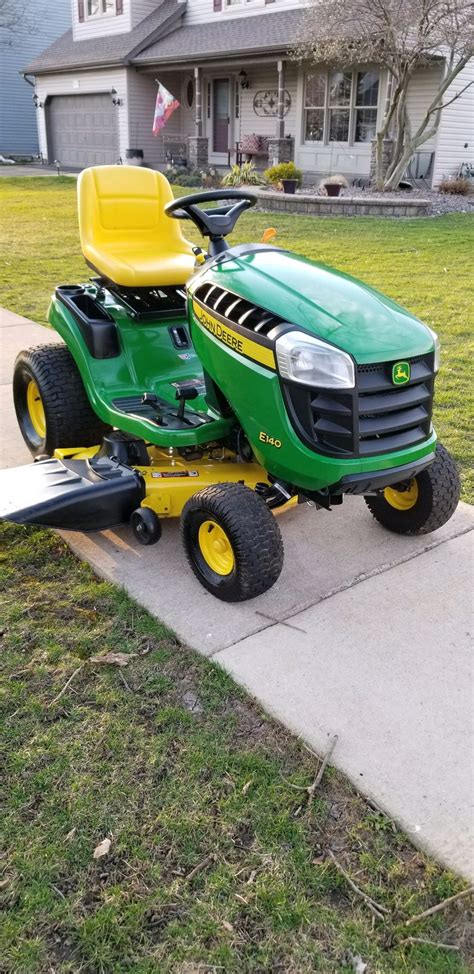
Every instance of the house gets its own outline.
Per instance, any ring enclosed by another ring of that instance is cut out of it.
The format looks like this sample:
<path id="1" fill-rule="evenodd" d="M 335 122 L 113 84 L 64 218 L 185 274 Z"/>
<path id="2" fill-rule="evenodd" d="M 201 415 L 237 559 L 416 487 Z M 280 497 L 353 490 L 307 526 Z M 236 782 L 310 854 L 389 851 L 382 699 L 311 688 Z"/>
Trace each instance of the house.
<path id="1" fill-rule="evenodd" d="M 24 0 L 18 7 L 20 16 L 13 30 L 0 26 L 0 154 L 22 156 L 37 155 L 39 148 L 35 106 L 33 101 L 34 89 L 26 83 L 21 74 L 27 59 L 34 58 L 71 25 L 71 10 L 69 0 Z"/>
<path id="2" fill-rule="evenodd" d="M 73 27 L 26 67 L 25 72 L 34 77 L 39 104 L 38 119 L 40 148 L 47 158 L 72 167 L 125 161 L 133 149 L 143 150 L 147 164 L 162 169 L 170 159 L 186 160 L 191 167 L 226 166 L 247 151 L 260 166 L 292 158 L 303 170 L 307 181 L 334 171 L 366 181 L 370 172 L 372 141 L 378 120 L 383 113 L 387 86 L 386 73 L 367 63 L 356 70 L 328 72 L 316 66 L 299 66 L 287 55 L 305 9 L 299 0 L 72 0 Z M 415 163 L 421 173 L 428 170 L 435 184 L 474 155 L 474 128 L 473 87 L 445 110 L 438 135 L 424 146 Z M 443 66 L 441 58 L 414 75 L 407 106 L 414 125 L 435 92 Z M 151 134 L 158 81 L 164 84 L 181 103 L 157 139 Z M 464 86 L 472 64 L 459 76 L 457 84 Z"/>

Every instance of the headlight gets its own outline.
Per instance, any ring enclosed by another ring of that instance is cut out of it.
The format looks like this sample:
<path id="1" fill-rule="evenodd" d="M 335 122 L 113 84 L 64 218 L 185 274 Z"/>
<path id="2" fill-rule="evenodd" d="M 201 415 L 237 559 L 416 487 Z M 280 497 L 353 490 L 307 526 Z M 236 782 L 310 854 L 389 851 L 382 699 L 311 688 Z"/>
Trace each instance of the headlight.
<path id="1" fill-rule="evenodd" d="M 433 339 L 434 343 L 434 372 L 438 372 L 440 367 L 440 340 L 436 332 L 427 326 L 428 329 Z"/>
<path id="2" fill-rule="evenodd" d="M 305 385 L 327 388 L 353 388 L 355 384 L 354 364 L 350 356 L 341 350 L 333 347 L 318 339 L 297 331 L 293 331 L 285 334 L 276 340 L 275 346 L 279 372 L 282 377 Z"/>

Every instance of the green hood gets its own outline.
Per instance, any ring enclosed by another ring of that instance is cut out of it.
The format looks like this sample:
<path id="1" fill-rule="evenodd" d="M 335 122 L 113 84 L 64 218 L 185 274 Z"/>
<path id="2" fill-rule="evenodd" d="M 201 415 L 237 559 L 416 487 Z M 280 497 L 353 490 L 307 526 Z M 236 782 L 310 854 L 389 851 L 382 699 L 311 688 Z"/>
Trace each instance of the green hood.
<path id="1" fill-rule="evenodd" d="M 359 363 L 367 363 L 404 358 L 425 354 L 434 348 L 432 335 L 426 326 L 396 303 L 354 278 L 326 266 L 278 249 L 262 249 L 225 260 L 211 267 L 206 275 L 217 284 L 262 307 L 351 353 Z"/>

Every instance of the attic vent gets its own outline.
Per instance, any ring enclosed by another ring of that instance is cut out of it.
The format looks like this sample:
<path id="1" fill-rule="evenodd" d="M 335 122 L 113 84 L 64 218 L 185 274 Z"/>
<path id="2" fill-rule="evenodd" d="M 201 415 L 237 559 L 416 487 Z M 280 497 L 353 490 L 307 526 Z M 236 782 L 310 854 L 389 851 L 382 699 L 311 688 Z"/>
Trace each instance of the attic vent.
<path id="1" fill-rule="evenodd" d="M 273 328 L 282 323 L 283 319 L 222 288 L 217 285 L 210 285 L 206 283 L 199 286 L 193 296 L 209 311 L 215 311 L 228 321 L 239 325 L 252 332 L 267 335 Z"/>

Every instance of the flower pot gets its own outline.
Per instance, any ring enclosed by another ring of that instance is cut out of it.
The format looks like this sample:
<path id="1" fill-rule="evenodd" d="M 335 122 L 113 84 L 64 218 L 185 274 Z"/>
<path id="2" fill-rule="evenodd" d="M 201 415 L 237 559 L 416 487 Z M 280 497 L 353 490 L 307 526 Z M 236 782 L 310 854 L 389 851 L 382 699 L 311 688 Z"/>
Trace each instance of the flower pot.
<path id="1" fill-rule="evenodd" d="M 340 184 L 336 183 L 326 183 L 324 184 L 328 197 L 338 197 L 340 194 L 342 188 Z"/>
<path id="2" fill-rule="evenodd" d="M 282 179 L 283 192 L 287 194 L 295 194 L 298 183 L 298 179 Z"/>

